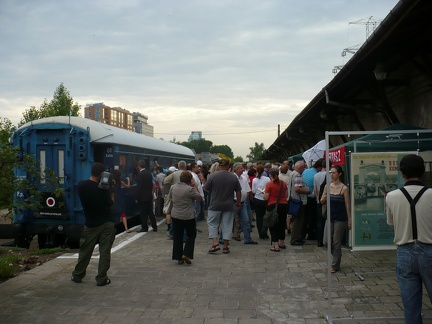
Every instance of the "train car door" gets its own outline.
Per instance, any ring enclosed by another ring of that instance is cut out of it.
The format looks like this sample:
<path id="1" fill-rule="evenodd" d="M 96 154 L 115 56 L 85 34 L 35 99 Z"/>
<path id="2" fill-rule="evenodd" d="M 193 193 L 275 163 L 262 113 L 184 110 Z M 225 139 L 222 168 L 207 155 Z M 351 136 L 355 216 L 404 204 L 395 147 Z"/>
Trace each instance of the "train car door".
<path id="1" fill-rule="evenodd" d="M 56 174 L 59 179 L 59 183 L 64 189 L 65 185 L 65 145 L 39 145 L 37 148 L 36 157 L 39 164 L 40 178 L 40 185 L 39 189 L 42 193 L 42 206 L 36 214 L 35 212 L 35 217 L 44 218 L 56 218 L 65 219 L 69 218 L 63 197 L 55 197 L 50 189 L 50 184 L 46 172 L 47 168 L 51 170 Z"/>

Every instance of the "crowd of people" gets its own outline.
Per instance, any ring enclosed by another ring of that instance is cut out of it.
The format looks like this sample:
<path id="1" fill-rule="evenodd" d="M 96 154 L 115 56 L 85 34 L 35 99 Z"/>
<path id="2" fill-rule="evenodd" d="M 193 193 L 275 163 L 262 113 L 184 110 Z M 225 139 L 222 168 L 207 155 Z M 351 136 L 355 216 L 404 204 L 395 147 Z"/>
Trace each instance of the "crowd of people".
<path id="1" fill-rule="evenodd" d="M 114 169 L 114 195 L 112 211 L 114 218 L 120 218 L 127 233 L 131 232 L 127 224 L 124 190 L 131 187 L 131 182 L 135 183 L 134 198 L 139 207 L 141 226 L 140 232 L 148 232 L 150 226 L 155 233 L 158 229 L 155 217 L 165 217 L 167 228 L 167 235 L 173 242 L 172 258 L 180 264 L 190 264 L 193 257 L 193 248 L 197 231 L 197 222 L 206 220 L 211 247 L 208 252 L 212 254 L 222 250 L 226 254 L 230 253 L 230 241 L 235 240 L 254 245 L 258 244 L 258 240 L 270 240 L 271 251 L 278 252 L 282 249 L 286 249 L 285 236 L 290 234 L 289 245 L 300 246 L 307 240 L 316 241 L 318 247 L 331 243 L 333 256 L 332 273 L 340 270 L 341 248 L 346 229 L 351 227 L 348 188 L 343 185 L 342 171 L 331 169 L 332 177 L 330 201 L 332 208 L 336 201 L 344 202 L 346 208 L 337 207 L 340 213 L 346 211 L 344 215 L 332 216 L 331 239 L 326 239 L 324 226 L 326 214 L 322 212 L 327 200 L 325 181 L 326 168 L 324 159 L 318 159 L 309 169 L 304 161 L 299 161 L 293 164 L 288 161 L 274 164 L 268 163 L 233 163 L 223 158 L 211 164 L 202 163 L 201 159 L 189 164 L 184 161 L 180 161 L 164 169 L 156 161 L 148 168 L 145 161 L 139 161 L 132 180 L 128 176 L 122 177 L 120 171 Z M 264 215 L 276 206 L 279 220 L 273 228 L 264 227 Z M 293 216 L 288 213 L 289 197 L 301 200 L 302 204 L 298 215 Z M 164 203 L 168 198 L 173 205 L 168 214 L 163 212 Z M 342 192 L 334 192 L 335 188 L 342 188 Z M 252 234 L 256 224 L 256 233 Z"/>
<path id="2" fill-rule="evenodd" d="M 180 161 L 166 170 L 157 164 L 147 170 L 145 161 L 139 161 L 134 179 L 136 185 L 134 198 L 140 209 L 141 225 L 139 232 L 148 232 L 150 224 L 154 232 L 158 230 L 155 215 L 165 217 L 168 236 L 173 240 L 172 257 L 179 265 L 192 263 L 197 232 L 197 222 L 205 220 L 207 211 L 207 226 L 211 246 L 207 253 L 214 254 L 221 250 L 225 254 L 230 253 L 230 243 L 232 239 L 240 241 L 242 233 L 244 244 L 259 244 L 252 237 L 255 220 L 257 236 L 261 240 L 270 239 L 270 251 L 277 252 L 287 248 L 285 241 L 286 234 L 290 235 L 290 246 L 302 246 L 306 240 L 316 241 L 318 247 L 325 245 L 330 246 L 332 256 L 330 273 L 335 273 L 341 269 L 342 247 L 347 230 L 351 228 L 351 210 L 349 188 L 344 182 L 344 173 L 342 167 L 337 165 L 327 167 L 325 159 L 320 158 L 309 169 L 304 161 L 298 161 L 292 166 L 287 160 L 280 164 L 240 163 L 231 164 L 229 160 L 222 159 L 208 166 L 199 160 L 190 164 Z M 404 188 L 387 193 L 386 200 L 387 223 L 395 227 L 394 242 L 397 246 L 397 276 L 400 286 L 406 323 L 421 323 L 422 283 L 432 297 L 432 275 L 429 264 L 432 243 L 430 215 L 431 207 L 430 191 L 420 181 L 425 171 L 423 158 L 412 154 L 404 157 L 400 162 L 399 171 L 406 182 Z M 95 246 L 99 244 L 100 257 L 96 282 L 99 287 L 111 283 L 107 273 L 110 267 L 111 250 L 115 237 L 114 217 L 120 217 L 126 232 L 130 232 L 127 221 L 125 204 L 122 189 L 132 186 L 129 177 L 122 178 L 118 169 L 113 172 L 113 190 L 107 190 L 99 185 L 105 168 L 102 164 L 96 163 L 92 166 L 90 179 L 79 182 L 78 190 L 85 216 L 85 227 L 80 241 L 81 245 L 78 261 L 70 279 L 78 284 L 83 280 Z M 277 210 L 277 219 L 269 229 L 265 227 L 264 216 L 273 210 Z M 291 198 L 302 203 L 295 215 L 290 215 Z M 326 184 L 328 168 L 330 175 L 330 182 Z M 165 200 L 171 203 L 165 211 Z M 420 208 L 416 209 L 415 204 L 419 201 Z"/>
<path id="3" fill-rule="evenodd" d="M 194 257 L 195 239 L 198 231 L 197 222 L 206 220 L 209 238 L 212 243 L 207 253 L 214 254 L 221 250 L 225 254 L 230 253 L 230 240 L 242 241 L 246 244 L 257 245 L 259 240 L 270 240 L 271 251 L 276 252 L 287 248 L 285 241 L 286 235 L 290 235 L 289 245 L 303 245 L 306 239 L 317 240 L 317 245 L 321 247 L 325 243 L 332 244 L 332 252 L 334 256 L 333 272 L 340 270 L 341 244 L 345 231 L 351 224 L 349 208 L 345 208 L 346 212 L 343 216 L 342 209 L 338 204 L 339 215 L 332 217 L 332 235 L 331 240 L 324 236 L 324 214 L 320 210 L 326 203 L 326 194 L 318 196 L 317 187 L 323 191 L 322 184 L 325 173 L 325 161 L 320 159 L 309 169 L 303 160 L 292 165 L 287 160 L 280 164 L 262 163 L 233 163 L 223 158 L 212 164 L 205 164 L 200 160 L 189 164 L 184 161 L 180 161 L 166 168 L 160 166 L 155 160 L 153 166 L 147 167 L 145 160 L 139 161 L 132 180 L 126 176 L 122 177 L 120 170 L 114 170 L 113 175 L 112 206 L 105 206 L 111 215 L 100 215 L 99 218 L 111 223 L 120 218 L 126 232 L 130 233 L 126 216 L 125 191 L 134 183 L 133 198 L 139 207 L 141 226 L 139 232 L 148 232 L 150 227 L 154 233 L 158 231 L 156 217 L 165 217 L 168 237 L 173 240 L 172 259 L 181 264 L 191 264 Z M 342 183 L 340 170 L 332 168 L 332 177 L 330 202 L 332 206 L 337 200 L 349 206 L 348 188 Z M 278 223 L 267 229 L 263 222 L 265 213 L 275 208 L 277 206 Z M 298 214 L 294 216 L 288 213 L 289 197 L 300 199 L 303 203 Z M 90 215 L 93 203 L 83 196 L 82 200 L 85 213 Z M 73 273 L 73 281 L 80 281 L 83 277 L 83 271 Z M 85 183 L 90 184 L 96 182 L 100 174 L 96 174 Z M 168 211 L 164 211 L 164 203 L 168 200 L 171 205 Z M 89 252 L 87 252 L 84 260 L 78 264 L 86 264 Z M 103 168 L 98 164 L 98 172 Z M 339 188 L 341 192 L 333 192 Z M 101 275 L 105 279 L 106 273 Z"/>
<path id="4" fill-rule="evenodd" d="M 326 176 L 326 167 L 324 158 L 318 159 L 310 168 L 303 160 L 292 164 L 288 161 L 274 164 L 268 163 L 233 163 L 223 158 L 213 164 L 206 164 L 199 160 L 193 163 L 179 162 L 165 169 L 156 163 L 146 171 L 141 165 L 143 161 L 138 162 L 137 186 L 146 175 L 147 190 L 140 184 L 139 192 L 147 191 L 145 200 L 142 194 L 137 201 L 141 207 L 142 232 L 148 232 L 148 223 L 157 231 L 155 216 L 165 217 L 167 225 L 167 236 L 174 241 L 172 258 L 180 264 L 191 264 L 193 257 L 193 247 L 197 231 L 197 222 L 206 220 L 211 245 L 208 252 L 214 254 L 221 250 L 226 254 L 230 253 L 230 241 L 234 240 L 253 245 L 259 244 L 257 240 L 270 240 L 271 251 L 276 252 L 286 248 L 285 239 L 286 235 L 290 235 L 288 243 L 293 246 L 303 246 L 306 240 L 315 241 L 318 247 L 329 244 L 333 255 L 332 272 L 339 271 L 341 266 L 341 247 L 351 223 L 349 189 L 343 182 L 343 170 L 338 166 L 331 168 L 330 203 L 332 212 L 331 219 L 331 237 L 327 239 L 325 223 L 327 201 Z M 276 206 L 279 220 L 273 228 L 264 227 L 264 215 Z M 297 215 L 290 215 L 288 209 L 290 197 L 301 200 L 302 204 Z M 162 209 L 166 199 L 172 201 L 174 208 L 169 213 L 163 214 Z M 184 249 L 180 251 L 179 247 L 184 245 Z"/>

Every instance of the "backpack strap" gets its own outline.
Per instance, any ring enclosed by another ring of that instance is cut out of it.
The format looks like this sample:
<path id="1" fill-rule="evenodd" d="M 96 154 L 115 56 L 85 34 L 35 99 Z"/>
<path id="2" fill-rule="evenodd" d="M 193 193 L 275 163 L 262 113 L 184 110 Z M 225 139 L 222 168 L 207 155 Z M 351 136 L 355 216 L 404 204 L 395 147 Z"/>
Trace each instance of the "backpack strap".
<path id="1" fill-rule="evenodd" d="M 401 190 L 401 191 L 405 196 L 410 204 L 411 214 L 412 231 L 413 239 L 417 241 L 417 229 L 416 212 L 415 205 L 426 190 L 430 188 L 426 187 L 423 187 L 417 194 L 413 200 L 412 198 L 404 187 L 403 187 L 399 189 Z"/>

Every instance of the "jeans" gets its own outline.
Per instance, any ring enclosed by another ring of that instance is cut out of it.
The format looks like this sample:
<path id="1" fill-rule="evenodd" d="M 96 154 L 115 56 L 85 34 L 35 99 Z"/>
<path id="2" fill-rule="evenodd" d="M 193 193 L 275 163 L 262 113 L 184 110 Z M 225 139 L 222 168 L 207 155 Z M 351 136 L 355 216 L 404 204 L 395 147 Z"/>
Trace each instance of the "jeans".
<path id="1" fill-rule="evenodd" d="M 205 205 L 204 200 L 201 200 L 200 203 L 200 211 L 198 215 L 197 220 L 205 220 L 205 214 L 204 209 L 205 211 Z"/>
<path id="2" fill-rule="evenodd" d="M 250 225 L 251 229 L 252 227 L 252 208 L 251 204 L 253 203 L 251 201 L 248 197 L 245 202 L 246 206 L 247 213 Z"/>
<path id="3" fill-rule="evenodd" d="M 405 322 L 412 324 L 423 323 L 421 314 L 422 302 L 422 284 L 425 285 L 429 298 L 432 301 L 432 246 L 417 242 L 408 245 L 398 246 L 397 251 L 396 270 L 397 278 L 399 283 L 404 309 Z"/>
<path id="4" fill-rule="evenodd" d="M 247 243 L 252 241 L 250 234 L 250 225 L 249 218 L 247 210 L 247 206 L 246 202 L 242 203 L 241 202 L 241 206 L 237 213 L 236 217 L 238 217 L 240 221 L 241 228 L 243 232 L 244 239 L 244 243 Z"/>

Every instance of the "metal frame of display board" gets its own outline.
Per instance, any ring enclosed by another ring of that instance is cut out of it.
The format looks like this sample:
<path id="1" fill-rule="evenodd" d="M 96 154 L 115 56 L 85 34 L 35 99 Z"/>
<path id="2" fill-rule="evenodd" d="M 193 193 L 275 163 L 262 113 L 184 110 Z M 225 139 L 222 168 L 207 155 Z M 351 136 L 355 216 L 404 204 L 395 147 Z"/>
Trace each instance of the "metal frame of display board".
<path id="1" fill-rule="evenodd" d="M 326 317 L 327 323 L 340 323 L 367 320 L 367 321 L 374 320 L 395 320 L 400 321 L 405 319 L 402 317 L 369 317 L 355 318 L 353 314 L 347 318 L 333 318 L 333 312 L 332 293 L 333 283 L 331 269 L 331 263 L 332 259 L 331 250 L 331 243 L 327 245 L 327 280 L 328 314 Z M 350 137 L 352 135 L 387 135 L 390 140 L 397 142 L 401 141 L 400 136 L 402 134 L 409 134 L 432 133 L 432 129 L 418 129 L 414 130 L 399 130 L 377 131 L 326 131 L 325 136 L 326 148 L 329 148 L 329 140 L 330 136 L 340 136 L 342 135 Z M 417 142 L 417 153 L 418 155 L 420 141 L 431 140 L 422 138 L 423 139 L 413 139 L 408 141 Z M 330 222 L 330 204 L 327 205 L 327 218 L 326 222 Z M 331 239 L 331 226 L 327 226 L 327 237 Z M 330 173 L 327 171 L 326 178 L 326 182 L 331 183 Z M 326 154 L 325 158 L 327 167 L 329 164 L 329 154 Z M 330 186 L 327 186 L 327 198 L 330 194 Z M 354 143 L 354 151 L 356 147 Z M 379 141 L 374 142 L 379 144 Z M 402 140 L 406 142 L 407 140 Z"/>

